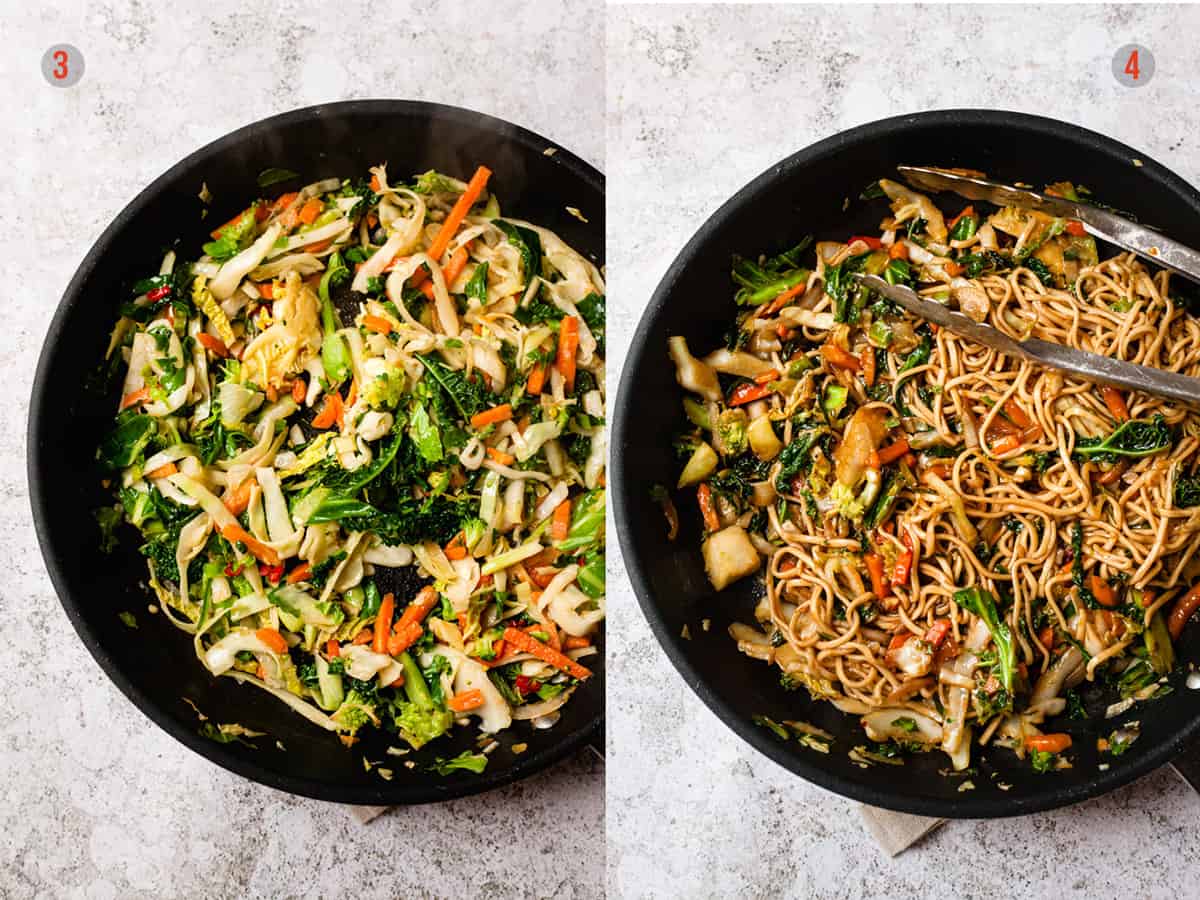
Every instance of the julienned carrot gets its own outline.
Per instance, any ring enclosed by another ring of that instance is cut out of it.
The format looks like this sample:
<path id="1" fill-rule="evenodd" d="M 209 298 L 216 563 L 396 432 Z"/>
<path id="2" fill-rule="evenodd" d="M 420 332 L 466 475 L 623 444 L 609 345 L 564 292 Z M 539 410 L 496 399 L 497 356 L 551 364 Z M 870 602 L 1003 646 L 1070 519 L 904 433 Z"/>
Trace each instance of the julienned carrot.
<path id="1" fill-rule="evenodd" d="M 328 429 L 342 416 L 342 397 L 336 390 L 328 393 L 321 411 L 312 421 L 312 427 L 316 429 Z"/>
<path id="2" fill-rule="evenodd" d="M 1073 746 L 1071 735 L 1064 733 L 1053 733 L 1055 734 L 1031 735 L 1025 738 L 1026 749 L 1052 753 L 1059 753 Z"/>
<path id="3" fill-rule="evenodd" d="M 239 542 L 245 545 L 251 554 L 264 563 L 271 566 L 280 566 L 280 559 L 277 552 L 272 548 L 261 542 L 236 523 L 232 523 L 223 527 L 221 533 L 229 542 Z"/>
<path id="4" fill-rule="evenodd" d="M 568 535 L 571 517 L 571 499 L 564 499 L 555 509 L 552 516 L 551 533 L 552 539 L 556 542 L 565 541 Z"/>
<path id="5" fill-rule="evenodd" d="M 389 655 L 396 656 L 410 648 L 423 635 L 423 628 L 419 625 L 414 623 L 396 631 L 387 638 L 386 650 Z"/>
<path id="6" fill-rule="evenodd" d="M 308 200 L 300 210 L 298 214 L 299 221 L 305 224 L 312 224 L 318 217 L 323 209 L 323 204 L 319 199 L 314 197 Z"/>
<path id="7" fill-rule="evenodd" d="M 490 425 L 502 422 L 512 418 L 512 408 L 510 404 L 506 403 L 491 408 L 473 416 L 470 421 L 473 428 L 480 430 Z"/>
<path id="8" fill-rule="evenodd" d="M 541 394 L 545 383 L 545 379 L 547 371 L 547 365 L 543 363 L 539 363 L 532 368 L 526 382 L 526 387 L 527 393 L 533 396 L 537 396 Z"/>
<path id="9" fill-rule="evenodd" d="M 711 532 L 719 530 L 719 519 L 715 510 L 710 486 L 705 481 L 699 485 L 697 493 L 698 501 L 706 529 Z"/>
<path id="10" fill-rule="evenodd" d="M 393 329 L 391 323 L 383 317 L 370 314 L 363 315 L 362 323 L 364 327 L 373 332 L 385 335 L 390 334 Z"/>
<path id="11" fill-rule="evenodd" d="M 331 639 L 327 641 L 326 648 L 326 656 L 331 659 L 340 658 L 340 643 L 335 639 Z"/>
<path id="12" fill-rule="evenodd" d="M 563 640 L 563 648 L 567 650 L 580 649 L 591 646 L 591 640 L 586 637 L 573 636 L 569 635 Z"/>
<path id="13" fill-rule="evenodd" d="M 372 644 L 372 651 L 382 654 L 387 650 L 387 641 L 392 621 L 394 609 L 394 595 L 389 592 L 382 597 L 380 607 L 373 627 L 374 629 Z"/>
<path id="14" fill-rule="evenodd" d="M 373 192 L 378 193 L 380 192 L 381 185 L 378 178 L 377 174 L 372 174 L 370 182 L 370 187 Z"/>
<path id="15" fill-rule="evenodd" d="M 312 568 L 309 562 L 305 562 L 295 568 L 287 575 L 286 580 L 287 584 L 295 584 L 311 578 L 312 574 Z"/>
<path id="16" fill-rule="evenodd" d="M 464 542 L 464 534 L 460 531 L 444 548 L 444 552 L 447 558 L 451 560 L 457 560 L 464 559 L 467 554 L 467 548 Z"/>
<path id="17" fill-rule="evenodd" d="M 306 245 L 301 248 L 304 252 L 315 253 L 320 253 L 330 248 L 334 241 L 334 237 L 330 237 L 311 244 Z"/>
<path id="18" fill-rule="evenodd" d="M 274 286 L 272 281 L 267 281 L 265 282 L 257 283 L 256 286 L 262 299 L 274 300 Z"/>
<path id="19" fill-rule="evenodd" d="M 908 259 L 909 255 L 907 244 L 901 240 L 895 240 L 888 250 L 890 259 Z"/>
<path id="20" fill-rule="evenodd" d="M 765 385 L 780 378 L 780 374 L 778 370 L 774 369 L 770 369 L 758 375 L 754 376 L 754 382 L 759 385 Z"/>
<path id="21" fill-rule="evenodd" d="M 147 388 L 142 388 L 131 392 L 123 396 L 119 409 L 123 410 L 149 399 L 149 392 Z"/>
<path id="22" fill-rule="evenodd" d="M 873 553 L 868 553 L 864 557 L 872 587 L 877 599 L 882 599 L 889 596 L 891 592 L 884 575 L 884 560 L 880 555 Z"/>
<path id="23" fill-rule="evenodd" d="M 482 192 L 491 174 L 490 170 L 483 166 L 479 166 L 469 182 L 466 189 L 459 197 L 454 206 L 443 222 L 441 227 L 429 248 L 428 255 L 434 260 L 438 262 L 448 247 L 451 239 Z"/>
<path id="24" fill-rule="evenodd" d="M 574 316 L 567 316 L 561 319 L 556 362 L 556 366 L 563 378 L 568 393 L 573 390 L 576 368 L 576 354 L 579 344 L 579 319 Z"/>
<path id="25" fill-rule="evenodd" d="M 287 652 L 287 644 L 281 633 L 277 630 L 272 628 L 260 628 L 255 632 L 255 636 L 261 641 L 273 650 L 276 654 L 281 654 Z"/>
<path id="26" fill-rule="evenodd" d="M 414 624 L 419 626 L 437 603 L 439 599 L 439 593 L 431 586 L 425 586 L 405 609 L 397 623 L 396 628 L 398 632 Z"/>
<path id="27" fill-rule="evenodd" d="M 442 269 L 443 280 L 448 289 L 461 273 L 465 267 L 468 260 L 468 244 L 456 249 L 447 263 Z M 425 295 L 428 299 L 433 300 L 435 295 L 432 280 L 426 276 L 417 286 Z M 418 274 L 423 273 L 426 269 L 423 267 L 418 270 Z"/>
<path id="28" fill-rule="evenodd" d="M 591 676 L 591 671 L 528 634 L 508 625 L 503 636 L 507 645 L 519 652 L 526 652 L 578 679 L 585 679 Z"/>
<path id="29" fill-rule="evenodd" d="M 297 377 L 292 383 L 291 392 L 292 399 L 297 403 L 302 403 L 307 393 L 307 387 L 305 383 L 301 378 Z"/>
<path id="30" fill-rule="evenodd" d="M 1116 593 L 1106 580 L 1097 574 L 1091 574 L 1088 579 L 1088 583 L 1094 597 L 1103 606 L 1111 608 L 1118 606 L 1118 599 Z"/>
<path id="31" fill-rule="evenodd" d="M 961 212 L 948 222 L 946 224 L 946 228 L 951 231 L 961 219 L 967 216 L 974 216 L 975 212 L 974 211 L 973 205 L 967 205 Z"/>
<path id="32" fill-rule="evenodd" d="M 911 538 L 906 531 L 901 540 L 903 547 L 897 557 L 892 574 L 891 583 L 899 585 L 906 585 L 909 580 L 914 554 Z"/>
<path id="33" fill-rule="evenodd" d="M 1033 427 L 1034 422 L 1017 402 L 1014 398 L 1010 397 L 1005 402 L 1003 406 L 1003 410 L 1009 421 L 1011 421 L 1018 429 L 1023 430 Z"/>
<path id="34" fill-rule="evenodd" d="M 806 282 L 803 282 L 782 292 L 771 301 L 762 305 L 756 313 L 756 318 L 764 318 L 773 315 L 783 308 L 787 303 L 790 300 L 801 293 L 806 289 Z"/>
<path id="35" fill-rule="evenodd" d="M 1172 639 L 1178 640 L 1191 616 L 1200 605 L 1200 581 L 1175 602 L 1168 617 L 1168 626 Z"/>
<path id="36" fill-rule="evenodd" d="M 1015 434 L 1009 434 L 991 445 L 991 451 L 993 455 L 1002 455 L 1018 449 L 1022 444 L 1019 436 Z"/>
<path id="37" fill-rule="evenodd" d="M 865 385 L 869 388 L 873 388 L 875 381 L 877 368 L 875 351 L 873 347 L 867 346 L 861 351 L 859 359 L 862 373 Z"/>
<path id="38" fill-rule="evenodd" d="M 1118 422 L 1122 422 L 1129 419 L 1129 410 L 1125 399 L 1123 395 L 1118 389 L 1108 386 L 1102 386 L 1101 392 L 1104 402 L 1109 411 Z"/>
<path id="39" fill-rule="evenodd" d="M 952 277 L 956 277 L 962 274 L 963 270 L 963 266 L 953 261 L 948 261 L 942 266 L 945 272 Z"/>
<path id="40" fill-rule="evenodd" d="M 373 630 L 369 627 L 358 632 L 352 640 L 352 644 L 357 645 L 361 645 L 373 642 Z"/>
<path id="41" fill-rule="evenodd" d="M 910 447 L 906 438 L 902 437 L 887 447 L 881 448 L 878 452 L 878 459 L 881 466 L 886 465 L 898 459 L 903 456 L 909 451 Z"/>
<path id="42" fill-rule="evenodd" d="M 235 516 L 239 516 L 245 511 L 249 504 L 253 485 L 255 482 L 253 478 L 246 478 L 232 491 L 227 490 L 222 500 L 226 508 Z"/>
<path id="43" fill-rule="evenodd" d="M 832 365 L 858 372 L 861 366 L 859 359 L 836 344 L 827 342 L 821 345 L 820 351 L 823 358 Z"/>
<path id="44" fill-rule="evenodd" d="M 162 478 L 170 475 L 175 474 L 179 471 L 178 466 L 173 462 L 169 462 L 151 471 L 144 473 L 144 478 L 149 479 Z"/>
<path id="45" fill-rule="evenodd" d="M 478 689 L 472 689 L 457 694 L 447 700 L 447 705 L 449 709 L 455 712 L 466 712 L 480 707 L 484 705 L 484 697 L 482 691 Z"/>
<path id="46" fill-rule="evenodd" d="M 208 351 L 221 358 L 227 358 L 231 355 L 227 346 L 218 338 L 203 332 L 199 332 L 196 337 L 197 341 Z"/>
<path id="47" fill-rule="evenodd" d="M 502 465 L 511 465 L 516 459 L 514 455 L 500 450 L 493 447 L 487 447 L 486 452 L 487 456 Z"/>

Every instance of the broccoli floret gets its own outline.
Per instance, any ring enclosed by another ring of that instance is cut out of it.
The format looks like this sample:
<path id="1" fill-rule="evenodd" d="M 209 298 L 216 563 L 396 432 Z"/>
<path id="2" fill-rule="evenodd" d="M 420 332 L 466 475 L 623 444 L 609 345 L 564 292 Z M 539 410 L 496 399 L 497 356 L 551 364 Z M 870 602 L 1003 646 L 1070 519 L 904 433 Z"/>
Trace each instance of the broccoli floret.
<path id="1" fill-rule="evenodd" d="M 748 419 L 746 412 L 741 409 L 731 409 L 723 412 L 718 417 L 715 436 L 717 440 L 718 449 L 724 456 L 738 456 L 746 450 L 748 443 L 747 431 Z"/>
<path id="2" fill-rule="evenodd" d="M 338 725 L 338 732 L 353 735 L 362 727 L 368 723 L 378 725 L 380 720 L 373 704 L 356 689 L 352 689 L 345 697 L 342 703 L 331 717 Z"/>
<path id="3" fill-rule="evenodd" d="M 401 735 L 414 749 L 418 749 L 448 731 L 453 721 L 453 713 L 434 700 L 421 669 L 408 653 L 401 653 L 399 660 L 404 670 L 405 680 L 403 687 L 407 700 L 396 700 L 393 717 L 394 723 Z"/>

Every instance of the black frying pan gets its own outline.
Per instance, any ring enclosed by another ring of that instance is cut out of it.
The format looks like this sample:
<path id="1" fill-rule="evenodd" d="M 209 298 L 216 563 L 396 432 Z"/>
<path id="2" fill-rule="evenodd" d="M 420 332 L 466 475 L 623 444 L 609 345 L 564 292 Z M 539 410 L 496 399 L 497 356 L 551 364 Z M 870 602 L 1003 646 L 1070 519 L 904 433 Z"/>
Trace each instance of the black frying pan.
<path id="1" fill-rule="evenodd" d="M 272 196 L 325 176 L 364 177 L 369 166 L 386 160 L 390 173 L 403 179 L 432 168 L 467 179 L 480 163 L 494 170 L 490 184 L 506 213 L 545 225 L 600 265 L 604 249 L 604 179 L 596 169 L 540 136 L 499 119 L 462 109 L 430 103 L 379 100 L 327 104 L 287 113 L 244 127 L 194 153 L 162 175 L 121 212 L 84 259 L 59 304 L 40 357 L 31 404 L 28 437 L 28 475 L 35 524 L 47 568 L 64 607 L 84 643 L 111 678 L 143 712 L 179 740 L 217 764 L 269 786 L 319 799 L 370 804 L 422 803 L 476 793 L 533 774 L 587 743 L 602 743 L 604 688 L 602 657 L 588 661 L 596 674 L 579 689 L 554 729 L 539 731 L 517 722 L 480 777 L 464 773 L 443 777 L 419 771 L 437 755 L 448 757 L 474 747 L 474 729 L 463 729 L 404 759 L 419 763 L 415 771 L 383 752 L 396 741 L 368 737 L 352 751 L 263 692 L 225 678 L 212 679 L 194 657 L 189 637 L 147 610 L 146 571 L 131 530 L 115 555 L 101 555 L 92 510 L 108 501 L 99 488 L 94 455 L 98 440 L 109 426 L 117 399 L 87 387 L 104 351 L 117 308 L 133 280 L 157 270 L 164 248 L 177 238 L 183 256 L 194 258 L 214 223 L 224 222 L 263 192 L 255 183 L 259 172 L 272 167 L 294 170 L 300 178 L 265 189 Z M 237 722 L 270 735 L 254 741 L 258 748 L 214 743 L 198 734 L 198 720 L 184 696 L 217 723 Z M 375 761 L 388 759 L 396 776 L 389 782 L 363 769 L 362 755 Z M 207 218 L 201 218 L 201 183 L 206 183 L 214 198 Z M 117 617 L 124 610 L 133 611 L 140 628 L 131 632 Z M 564 210 L 576 206 L 589 221 L 585 224 Z M 515 756 L 508 747 L 527 742 L 528 751 Z"/>
<path id="2" fill-rule="evenodd" d="M 730 256 L 784 250 L 810 232 L 819 240 L 873 232 L 887 209 L 883 202 L 865 203 L 857 199 L 865 185 L 905 164 L 979 168 L 1002 181 L 1022 181 L 1039 186 L 1063 179 L 1085 184 L 1100 198 L 1192 246 L 1200 246 L 1200 192 L 1137 151 L 1093 132 L 1052 120 L 1008 112 L 950 110 L 892 118 L 840 133 L 789 157 L 748 184 L 706 221 L 671 265 L 645 311 L 624 365 L 615 417 L 612 450 L 615 512 L 624 559 L 645 615 L 673 663 L 708 706 L 743 738 L 786 768 L 830 790 L 870 804 L 913 813 L 949 817 L 1000 817 L 1059 807 L 1106 792 L 1174 759 L 1186 777 L 1198 771 L 1181 753 L 1200 729 L 1200 692 L 1187 689 L 1177 676 L 1174 693 L 1112 722 L 1101 718 L 1110 697 L 1097 690 L 1084 695 L 1090 721 L 1062 720 L 1047 730 L 1074 733 L 1073 769 L 1039 776 L 1007 750 L 996 748 L 975 755 L 974 791 L 958 792 L 962 779 L 938 775 L 949 763 L 941 752 L 914 755 L 902 769 L 881 765 L 863 770 L 849 761 L 846 751 L 867 742 L 856 719 L 779 687 L 776 670 L 738 653 L 726 630 L 731 621 L 750 621 L 760 587 L 748 579 L 716 596 L 705 579 L 699 551 L 699 515 L 692 495 L 676 495 L 683 525 L 677 541 L 667 542 L 662 515 L 649 493 L 654 483 L 673 486 L 679 473 L 670 440 L 685 425 L 679 402 L 659 402 L 680 395 L 666 351 L 667 336 L 682 333 L 696 353 L 718 346 L 735 313 L 729 271 Z M 827 756 L 781 740 L 750 721 L 753 714 L 808 721 L 836 735 L 833 751 Z M 1097 770 L 1096 739 L 1129 717 L 1141 720 L 1141 738 L 1104 773 Z M 1178 649 L 1183 661 L 1200 659 L 1200 626 L 1191 626 Z"/>

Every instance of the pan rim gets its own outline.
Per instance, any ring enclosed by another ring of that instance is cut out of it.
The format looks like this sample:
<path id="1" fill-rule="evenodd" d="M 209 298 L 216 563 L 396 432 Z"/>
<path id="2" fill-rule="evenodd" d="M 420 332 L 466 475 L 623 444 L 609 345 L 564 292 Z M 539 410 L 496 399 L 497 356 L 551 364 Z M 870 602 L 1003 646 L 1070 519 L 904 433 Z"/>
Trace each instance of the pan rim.
<path id="1" fill-rule="evenodd" d="M 290 110 L 248 123 L 200 147 L 167 168 L 123 207 L 88 250 L 62 293 L 39 352 L 26 423 L 26 477 L 35 531 L 43 562 L 60 603 L 84 646 L 119 690 L 157 726 L 196 753 L 227 770 L 265 786 L 299 796 L 348 804 L 411 805 L 450 800 L 505 786 L 548 768 L 586 745 L 604 741 L 604 704 L 594 718 L 543 751 L 518 758 L 507 770 L 478 778 L 410 785 L 380 781 L 379 786 L 334 784 L 279 772 L 249 760 L 181 725 L 129 678 L 103 647 L 68 588 L 61 551 L 50 543 L 48 498 L 43 486 L 49 475 L 41 470 L 39 450 L 44 414 L 44 386 L 48 380 L 53 348 L 66 327 L 84 286 L 102 261 L 117 235 L 182 173 L 265 131 L 335 116 L 376 115 L 412 115 L 488 130 L 526 149 L 542 152 L 554 147 L 553 161 L 603 196 L 605 179 L 601 171 L 559 144 L 515 123 L 464 107 L 417 100 L 379 98 L 329 102 Z"/>
<path id="2" fill-rule="evenodd" d="M 641 367 L 648 353 L 657 352 L 648 343 L 655 324 L 667 306 L 683 271 L 728 220 L 795 170 L 836 154 L 848 145 L 885 141 L 890 135 L 927 126 L 970 125 L 1008 125 L 1033 134 L 1086 143 L 1110 157 L 1139 161 L 1141 175 L 1151 176 L 1191 205 L 1200 218 L 1200 191 L 1154 159 L 1110 137 L 1072 123 L 1015 111 L 971 108 L 954 108 L 903 114 L 862 124 L 826 137 L 782 159 L 745 184 L 704 221 L 671 262 L 642 313 L 622 362 L 613 416 L 610 468 L 613 480 L 614 515 L 624 566 L 642 613 L 671 663 L 702 702 L 745 742 L 787 770 L 817 786 L 865 804 L 896 811 L 943 818 L 1003 818 L 1056 809 L 1101 796 L 1164 765 L 1200 734 L 1200 716 L 1193 717 L 1170 738 L 1125 765 L 1097 773 L 1092 779 L 1068 787 L 1052 786 L 1039 795 L 1016 798 L 980 795 L 954 800 L 896 795 L 821 769 L 750 721 L 749 714 L 725 702 L 709 685 L 706 676 L 691 664 L 680 636 L 670 632 L 655 602 L 647 565 L 627 526 L 633 514 L 632 486 L 626 475 L 624 450 L 632 426 L 631 413 L 637 402 L 627 374 Z"/>

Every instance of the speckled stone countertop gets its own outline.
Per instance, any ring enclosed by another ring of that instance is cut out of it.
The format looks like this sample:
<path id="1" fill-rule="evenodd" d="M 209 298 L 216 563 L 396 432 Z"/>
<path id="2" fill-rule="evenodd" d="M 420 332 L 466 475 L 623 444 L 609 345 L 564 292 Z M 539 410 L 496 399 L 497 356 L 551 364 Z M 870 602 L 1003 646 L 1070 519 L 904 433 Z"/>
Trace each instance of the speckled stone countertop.
<path id="1" fill-rule="evenodd" d="M 1200 114 L 1194 100 L 1194 41 L 1200 13 L 1195 7 L 846 6 L 610 7 L 608 24 L 610 367 L 617 372 L 642 309 L 670 262 L 704 219 L 741 186 L 788 154 L 837 131 L 888 115 L 958 106 L 1005 108 L 1050 115 L 1097 130 L 1137 147 L 1194 183 L 1200 181 Z M 638 608 L 618 558 L 610 561 L 608 834 L 609 886 L 611 896 L 872 897 L 1195 897 L 1194 848 L 1200 838 L 1200 801 L 1171 771 L 1161 771 L 1097 801 L 1019 820 L 950 823 L 896 859 L 888 859 L 868 837 L 855 804 L 807 784 L 743 744 L 693 694 L 661 651 Z M 1117 85 L 1110 71 L 1111 57 L 1127 41 L 1148 45 L 1158 60 L 1153 82 L 1135 92 Z"/>
<path id="2" fill-rule="evenodd" d="M 24 425 L 34 365 L 49 319 L 74 269 L 103 228 L 138 191 L 183 156 L 235 128 L 274 113 L 319 102 L 360 97 L 407 97 L 467 106 L 524 125 L 603 166 L 603 9 L 594 2 L 546 0 L 495 8 L 437 0 L 419 2 L 263 3 L 214 0 L 200 4 L 114 3 L 24 4 L 0 2 L 0 81 L 5 87 L 4 165 L 0 169 L 0 223 L 10 248 L 0 256 L 0 306 L 5 322 L 0 341 L 0 496 L 0 561 L 0 665 L 11 677 L 0 697 L 0 761 L 4 769 L 5 802 L 0 810 L 0 897 L 148 898 L 233 897 L 595 897 L 603 895 L 604 767 L 587 751 L 554 769 L 487 797 L 397 811 L 362 827 L 340 806 L 291 797 L 229 774 L 167 737 L 117 691 L 77 639 L 46 578 L 31 524 L 25 479 Z M 86 72 L 77 87 L 55 90 L 42 79 L 38 60 L 50 44 L 73 43 L 85 54 Z"/>

